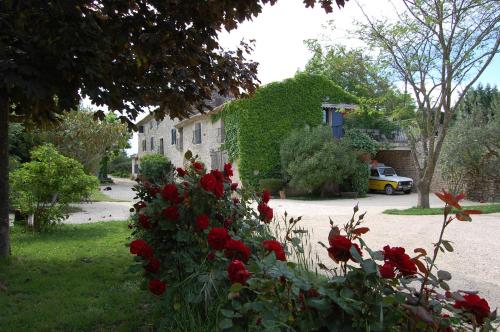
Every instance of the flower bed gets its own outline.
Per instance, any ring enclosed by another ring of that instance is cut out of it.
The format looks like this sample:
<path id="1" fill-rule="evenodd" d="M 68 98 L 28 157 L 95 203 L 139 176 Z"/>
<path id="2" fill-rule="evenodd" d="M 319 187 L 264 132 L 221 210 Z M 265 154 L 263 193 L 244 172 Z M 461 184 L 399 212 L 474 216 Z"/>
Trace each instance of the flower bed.
<path id="1" fill-rule="evenodd" d="M 441 233 L 433 254 L 428 255 L 424 249 L 416 248 L 412 252 L 400 247 L 388 245 L 379 250 L 371 250 L 361 237 L 370 229 L 364 226 L 364 214 L 358 215 L 356 206 L 352 217 L 345 225 L 337 226 L 332 223 L 327 244 L 320 243 L 328 253 L 333 262 L 314 264 L 323 271 L 319 274 L 297 257 L 305 254 L 301 239 L 305 231 L 297 228 L 300 219 L 284 217 L 281 221 L 277 220 L 268 204 L 270 197 L 267 191 L 258 194 L 240 189 L 231 182 L 232 170 L 230 164 L 226 164 L 223 172 L 216 170 L 209 171 L 193 158 L 186 169 L 177 169 L 176 181 L 158 187 L 147 182 L 139 184 L 136 189 L 141 201 L 135 205 L 132 228 L 134 239 L 130 244 L 130 252 L 136 257 L 131 271 L 143 271 L 145 278 L 145 285 L 152 293 L 165 297 L 166 311 L 181 310 L 184 303 L 189 303 L 191 309 L 220 313 L 218 326 L 222 330 L 247 330 L 344 331 L 348 330 L 397 331 L 428 331 L 493 330 L 498 322 L 487 302 L 474 292 L 452 291 L 446 282 L 452 278 L 448 271 L 436 271 L 435 262 L 439 252 L 453 250 L 449 241 L 443 238 L 444 230 L 456 220 L 466 221 L 477 211 L 462 210 L 458 202 L 460 198 L 447 193 L 439 194 L 446 204 Z M 283 222 L 282 234 L 274 234 L 268 225 L 273 222 Z M 451 216 L 451 205 L 460 211 Z M 254 201 L 257 205 L 256 211 L 250 206 Z"/>

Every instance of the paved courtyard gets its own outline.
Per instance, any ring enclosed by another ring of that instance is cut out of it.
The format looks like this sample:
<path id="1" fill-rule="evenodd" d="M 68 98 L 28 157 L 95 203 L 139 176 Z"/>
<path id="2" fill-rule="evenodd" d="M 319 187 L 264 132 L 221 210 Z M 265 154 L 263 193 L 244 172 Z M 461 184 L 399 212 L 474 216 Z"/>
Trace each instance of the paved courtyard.
<path id="1" fill-rule="evenodd" d="M 414 248 L 423 247 L 429 254 L 432 250 L 432 243 L 437 241 L 442 220 L 442 216 L 398 216 L 381 214 L 385 210 L 391 208 L 408 208 L 414 206 L 417 200 L 416 194 L 387 196 L 382 194 L 371 194 L 367 197 L 360 199 L 346 199 L 311 201 L 284 199 L 272 199 L 270 204 L 277 216 L 282 216 L 286 210 L 291 217 L 303 216 L 302 226 L 310 230 L 314 244 L 320 241 L 326 243 L 329 230 L 329 217 L 338 225 L 345 223 L 351 216 L 353 206 L 359 202 L 360 213 L 366 211 L 365 224 L 371 230 L 363 237 L 372 249 L 381 249 L 385 244 L 406 247 L 411 255 Z M 472 223 L 455 221 L 448 227 L 445 238 L 453 242 L 454 252 L 443 254 L 437 259 L 438 267 L 452 273 L 453 277 L 450 284 L 453 289 L 480 290 L 480 295 L 487 298 L 493 309 L 500 305 L 500 213 L 495 214 L 475 215 Z M 135 182 L 125 179 L 116 179 L 115 184 L 109 186 L 113 189 L 104 193 L 115 199 L 124 200 L 128 202 L 102 202 L 79 205 L 84 211 L 72 215 L 67 222 L 72 223 L 96 222 L 103 220 L 123 220 L 128 218 L 132 200 L 135 195 L 131 188 Z M 315 248 L 324 264 L 331 262 L 323 248 L 317 244 Z M 439 207 L 443 205 L 433 194 L 431 200 L 431 207 Z"/>

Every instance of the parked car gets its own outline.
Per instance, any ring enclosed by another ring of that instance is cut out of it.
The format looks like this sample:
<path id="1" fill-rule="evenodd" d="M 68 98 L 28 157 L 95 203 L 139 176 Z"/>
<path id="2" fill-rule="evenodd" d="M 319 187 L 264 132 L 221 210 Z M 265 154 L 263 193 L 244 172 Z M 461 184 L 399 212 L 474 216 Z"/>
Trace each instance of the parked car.
<path id="1" fill-rule="evenodd" d="M 379 191 L 384 191 L 387 195 L 391 195 L 395 192 L 403 192 L 408 195 L 411 191 L 413 186 L 413 179 L 406 177 L 398 176 L 393 168 L 380 163 L 375 166 L 371 168 L 371 172 L 368 186 L 370 190 Z"/>

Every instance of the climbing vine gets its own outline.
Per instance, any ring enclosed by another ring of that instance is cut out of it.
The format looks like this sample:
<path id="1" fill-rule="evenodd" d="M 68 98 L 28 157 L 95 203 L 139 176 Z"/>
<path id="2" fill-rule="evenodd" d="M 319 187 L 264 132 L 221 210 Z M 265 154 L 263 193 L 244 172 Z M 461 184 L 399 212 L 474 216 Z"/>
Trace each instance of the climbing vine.
<path id="1" fill-rule="evenodd" d="M 232 161 L 237 161 L 241 179 L 248 185 L 256 185 L 261 178 L 281 177 L 281 171 L 279 151 L 280 143 L 294 129 L 308 125 L 312 127 L 320 124 L 322 120 L 322 112 L 321 105 L 326 99 L 330 103 L 356 103 L 357 98 L 349 94 L 324 76 L 299 73 L 295 77 L 279 82 L 274 82 L 261 87 L 249 98 L 232 101 L 226 104 L 223 111 L 218 114 L 214 115 L 214 121 L 222 117 L 224 121 L 225 131 L 225 146 Z"/>

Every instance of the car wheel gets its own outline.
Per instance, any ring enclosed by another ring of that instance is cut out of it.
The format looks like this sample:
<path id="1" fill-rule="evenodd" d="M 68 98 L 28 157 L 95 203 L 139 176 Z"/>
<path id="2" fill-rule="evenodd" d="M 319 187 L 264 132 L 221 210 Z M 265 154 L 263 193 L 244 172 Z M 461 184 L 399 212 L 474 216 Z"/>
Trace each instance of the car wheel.
<path id="1" fill-rule="evenodd" d="M 404 194 L 410 194 L 411 192 L 411 190 L 406 190 L 405 189 Z"/>
<path id="2" fill-rule="evenodd" d="M 392 195 L 394 192 L 394 190 L 392 186 L 388 184 L 388 185 L 385 186 L 385 194 L 390 195 Z"/>

